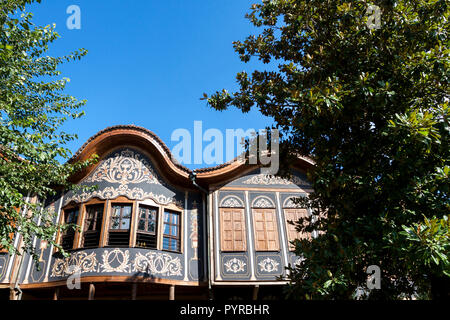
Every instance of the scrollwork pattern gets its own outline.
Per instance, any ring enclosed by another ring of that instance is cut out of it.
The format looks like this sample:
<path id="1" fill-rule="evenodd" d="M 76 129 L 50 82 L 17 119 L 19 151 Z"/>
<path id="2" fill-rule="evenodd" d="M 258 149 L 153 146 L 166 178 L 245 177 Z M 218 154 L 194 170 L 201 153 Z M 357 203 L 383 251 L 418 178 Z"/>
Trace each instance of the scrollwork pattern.
<path id="1" fill-rule="evenodd" d="M 244 272 L 245 270 L 246 263 L 245 262 L 241 260 L 236 258 L 233 258 L 224 263 L 225 269 L 226 267 L 226 272 L 234 272 L 232 273 Z"/>
<path id="2" fill-rule="evenodd" d="M 112 183 L 117 183 L 124 185 L 131 183 L 139 183 L 144 182 L 152 184 L 162 184 L 157 177 L 153 169 L 149 163 L 141 154 L 129 149 L 126 149 L 116 153 L 110 158 L 102 161 L 102 162 L 94 172 L 84 182 L 97 182 L 106 181 Z"/>
<path id="3" fill-rule="evenodd" d="M 133 263 L 133 271 L 138 272 L 148 273 L 154 275 L 158 274 L 166 276 L 182 276 L 182 266 L 179 258 L 175 256 L 175 258 L 170 255 L 165 253 L 149 252 L 144 255 L 138 252 L 135 259 Z"/>
<path id="4" fill-rule="evenodd" d="M 279 262 L 275 261 L 276 260 L 269 258 L 265 258 L 267 259 L 264 259 L 258 263 L 261 272 L 267 272 L 269 273 L 278 271 Z"/>
<path id="5" fill-rule="evenodd" d="M 227 207 L 232 208 L 239 207 L 243 207 L 243 206 L 242 202 L 235 197 L 234 196 L 230 196 L 224 199 L 223 199 L 220 205 L 222 207 Z"/>
<path id="6" fill-rule="evenodd" d="M 248 179 L 243 182 L 245 184 L 266 185 L 288 185 L 293 184 L 298 185 L 305 184 L 305 181 L 296 176 L 292 176 L 290 179 L 286 179 L 281 177 L 262 174 L 260 174 L 252 177 Z"/>
<path id="7" fill-rule="evenodd" d="M 95 253 L 88 254 L 85 252 L 81 251 L 73 254 L 69 257 L 63 259 L 57 258 L 54 263 L 52 269 L 51 277 L 59 277 L 68 276 L 76 272 L 84 273 L 91 272 L 97 272 L 98 268 L 97 269 L 98 263 Z"/>
<path id="8" fill-rule="evenodd" d="M 253 207 L 256 208 L 273 208 L 275 207 L 273 203 L 268 199 L 264 197 L 258 197 L 254 203 L 253 202 Z"/>
<path id="9" fill-rule="evenodd" d="M 135 200 L 154 199 L 157 203 L 165 205 L 172 203 L 180 207 L 183 207 L 183 202 L 172 197 L 167 197 L 163 195 L 158 195 L 151 192 L 146 192 L 142 189 L 137 187 L 131 189 L 126 185 L 122 185 L 117 188 L 112 187 L 112 186 L 104 188 L 103 190 L 95 190 L 89 193 L 85 192 L 79 194 L 75 194 L 65 199 L 64 205 L 66 205 L 72 201 L 79 203 L 81 202 L 85 202 L 92 198 L 96 197 L 104 200 L 109 199 L 113 199 L 119 196 L 125 196 L 130 199 Z"/>
<path id="10" fill-rule="evenodd" d="M 102 272 L 130 272 L 129 257 L 129 250 L 122 251 L 119 249 L 115 249 L 110 251 L 105 250 L 102 255 L 102 262 L 100 265 Z M 114 262 L 119 265 L 113 267 L 112 265 Z"/>

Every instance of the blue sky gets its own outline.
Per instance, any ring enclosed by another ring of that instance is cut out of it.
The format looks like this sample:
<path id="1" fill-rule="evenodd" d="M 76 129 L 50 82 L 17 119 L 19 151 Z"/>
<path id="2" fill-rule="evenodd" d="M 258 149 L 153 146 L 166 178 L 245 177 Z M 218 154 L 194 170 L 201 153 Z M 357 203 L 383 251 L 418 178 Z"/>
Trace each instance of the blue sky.
<path id="1" fill-rule="evenodd" d="M 91 136 L 108 126 L 120 124 L 134 124 L 152 130 L 172 149 L 178 142 L 171 142 L 171 133 L 178 128 L 185 128 L 192 132 L 195 120 L 203 121 L 203 131 L 209 128 L 217 128 L 225 134 L 226 129 L 259 129 L 271 124 L 272 120 L 259 114 L 256 110 L 245 115 L 235 108 L 222 112 L 216 111 L 207 106 L 205 101 L 200 100 L 204 92 L 209 93 L 225 88 L 231 91 L 236 88 L 235 74 L 243 70 L 250 72 L 255 68 L 268 68 L 256 60 L 246 64 L 242 63 L 233 49 L 232 42 L 258 32 L 244 16 L 256 0 L 167 0 L 163 1 L 147 0 L 43 0 L 41 4 L 34 4 L 27 9 L 35 14 L 33 21 L 39 25 L 56 24 L 56 29 L 61 37 L 53 43 L 49 55 L 62 55 L 79 48 L 86 48 L 89 52 L 82 60 L 61 66 L 62 75 L 71 79 L 66 92 L 80 99 L 87 99 L 86 115 L 80 119 L 69 121 L 64 128 L 68 132 L 77 133 L 79 138 L 67 146 L 74 152 Z M 69 5 L 78 5 L 81 10 L 81 30 L 69 30 L 66 26 L 67 15 L 66 10 Z M 195 165 L 184 164 L 191 168 L 210 166 L 205 164 Z"/>

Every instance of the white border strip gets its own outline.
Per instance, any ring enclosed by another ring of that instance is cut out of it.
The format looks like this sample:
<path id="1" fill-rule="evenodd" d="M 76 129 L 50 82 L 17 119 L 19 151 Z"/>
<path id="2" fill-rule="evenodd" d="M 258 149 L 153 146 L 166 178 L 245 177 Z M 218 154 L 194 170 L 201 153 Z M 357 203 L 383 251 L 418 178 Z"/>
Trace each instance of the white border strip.
<path id="1" fill-rule="evenodd" d="M 254 254 L 255 254 L 253 246 L 253 227 L 251 224 L 250 217 L 249 196 L 248 191 L 245 191 L 246 213 L 247 211 L 247 231 L 249 238 L 249 247 L 248 254 L 250 259 L 251 276 L 250 280 L 256 280 L 254 269 Z"/>
<path id="2" fill-rule="evenodd" d="M 48 262 L 47 268 L 44 280 L 44 282 L 47 282 L 48 280 L 48 276 L 52 258 L 52 253 L 54 248 L 53 243 L 50 247 Z M 60 198 L 60 202 L 58 207 L 58 211 L 56 221 L 57 225 L 59 223 L 60 219 L 61 212 L 63 200 L 64 200 L 64 194 L 62 194 Z M 56 234 L 53 236 L 53 240 L 57 239 L 56 238 Z M 82 212 L 78 213 L 81 214 L 81 213 Z"/>
<path id="3" fill-rule="evenodd" d="M 215 200 L 215 215 L 214 213 L 215 219 L 215 234 L 213 237 L 215 241 L 215 246 L 216 250 L 215 254 L 216 260 L 216 278 L 218 281 L 222 280 L 221 276 L 220 275 L 220 258 L 219 239 L 220 235 L 219 228 L 219 221 L 218 217 L 219 213 L 218 200 L 218 191 L 215 191 L 215 196 L 214 194 Z"/>
<path id="4" fill-rule="evenodd" d="M 280 205 L 280 193 L 276 191 L 276 196 L 278 211 L 278 216 L 280 224 L 280 232 L 282 240 L 282 244 L 283 254 L 285 262 L 285 265 L 287 268 L 288 264 L 288 253 L 286 244 L 286 240 L 285 236 L 286 232 L 287 232 L 285 223 L 285 219 L 283 219 L 282 213 L 281 211 L 282 209 Z M 289 270 L 285 270 L 287 275 L 288 273 L 289 275 Z"/>

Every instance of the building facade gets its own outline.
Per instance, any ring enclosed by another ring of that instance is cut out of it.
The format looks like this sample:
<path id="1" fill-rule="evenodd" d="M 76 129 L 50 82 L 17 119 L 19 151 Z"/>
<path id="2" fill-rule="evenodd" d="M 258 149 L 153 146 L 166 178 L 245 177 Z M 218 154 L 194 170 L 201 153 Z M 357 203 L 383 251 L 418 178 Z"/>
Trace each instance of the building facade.
<path id="1" fill-rule="evenodd" d="M 153 132 L 140 127 L 129 125 L 111 127 L 101 131 L 89 139 L 70 161 L 86 160 L 94 154 L 99 156 L 99 162 L 72 177 L 75 184 L 93 186 L 87 190 L 61 191 L 57 197 L 46 200 L 46 209 L 55 212 L 55 223 L 76 223 L 80 229 L 59 234 L 55 238 L 71 255 L 63 257 L 54 247 L 39 239 L 34 239 L 34 245 L 40 252 L 39 265 L 28 255 L 11 255 L 5 252 L 0 253 L 0 290 L 5 298 L 40 299 L 271 299 L 280 297 L 286 274 L 285 266 L 297 264 L 299 257 L 294 254 L 291 242 L 294 238 L 311 237 L 315 234 L 299 234 L 289 222 L 311 214 L 307 209 L 297 208 L 292 199 L 311 193 L 311 186 L 306 177 L 306 171 L 314 165 L 310 159 L 302 158 L 292 165 L 292 178 L 288 180 L 263 174 L 258 166 L 232 162 L 210 168 L 190 170 L 173 160 L 169 149 Z M 21 237 L 15 237 L 15 246 L 21 248 Z"/>

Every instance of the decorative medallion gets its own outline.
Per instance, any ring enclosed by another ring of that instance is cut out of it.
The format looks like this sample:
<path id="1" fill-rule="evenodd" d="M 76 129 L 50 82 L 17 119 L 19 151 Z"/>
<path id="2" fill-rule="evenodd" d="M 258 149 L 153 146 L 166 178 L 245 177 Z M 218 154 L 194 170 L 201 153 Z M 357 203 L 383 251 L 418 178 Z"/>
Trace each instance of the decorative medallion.
<path id="1" fill-rule="evenodd" d="M 130 266 L 128 265 L 129 261 L 129 250 L 122 251 L 116 248 L 116 249 L 109 251 L 105 250 L 102 255 L 102 263 L 100 265 L 102 272 L 130 272 Z M 114 267 L 111 265 L 117 265 Z"/>
<path id="2" fill-rule="evenodd" d="M 270 258 L 266 258 L 258 263 L 261 272 L 269 272 L 267 273 L 273 272 L 277 272 L 278 270 L 279 262 L 275 261 L 275 260 Z"/>
<path id="3" fill-rule="evenodd" d="M 294 262 L 294 266 L 296 267 L 300 266 L 300 264 L 306 259 L 303 257 L 297 257 L 295 261 Z"/>
<path id="4" fill-rule="evenodd" d="M 246 266 L 246 263 L 239 259 L 235 258 L 228 260 L 224 265 L 226 268 L 226 272 L 232 272 L 234 273 L 243 272 L 245 271 L 244 267 Z"/>
<path id="5" fill-rule="evenodd" d="M 95 171 L 83 182 L 99 182 L 104 181 L 112 183 L 117 183 L 124 185 L 131 183 L 135 184 L 144 182 L 152 184 L 162 184 L 158 179 L 153 169 L 149 163 L 141 154 L 129 149 L 126 149 L 116 153 L 111 157 L 102 161 Z"/>
<path id="6" fill-rule="evenodd" d="M 296 176 L 292 176 L 290 179 L 286 179 L 281 177 L 262 174 L 258 174 L 248 179 L 243 182 L 245 184 L 266 185 L 288 185 L 292 184 L 299 185 L 305 184 L 305 181 Z"/>
<path id="7" fill-rule="evenodd" d="M 113 199 L 119 196 L 125 196 L 130 199 L 135 200 L 142 200 L 150 198 L 156 201 L 157 203 L 165 205 L 172 203 L 180 207 L 184 207 L 182 201 L 178 200 L 173 197 L 167 197 L 163 195 L 157 195 L 150 192 L 146 192 L 142 189 L 137 187 L 131 189 L 126 185 L 122 185 L 117 188 L 111 186 L 107 187 L 102 190 L 95 190 L 88 193 L 84 192 L 80 194 L 75 194 L 65 200 L 64 205 L 66 205 L 72 201 L 74 201 L 78 203 L 87 201 L 92 198 L 95 197 L 105 200 L 108 199 Z"/>
<path id="8" fill-rule="evenodd" d="M 230 208 L 237 207 L 243 207 L 243 205 L 241 201 L 236 197 L 232 196 L 229 196 L 222 200 L 220 207 L 232 207 Z"/>
<path id="9" fill-rule="evenodd" d="M 273 208 L 275 207 L 272 201 L 269 199 L 265 197 L 258 197 L 254 202 L 252 207 L 255 208 Z"/>
<path id="10" fill-rule="evenodd" d="M 135 259 L 133 263 L 133 271 L 147 273 L 153 275 L 159 274 L 166 276 L 182 276 L 182 267 L 179 257 L 174 258 L 170 255 L 165 253 L 149 252 L 144 255 L 138 252 Z"/>
<path id="11" fill-rule="evenodd" d="M 92 253 L 88 255 L 85 251 L 80 251 L 75 253 L 74 253 L 69 257 L 63 259 L 57 258 L 54 263 L 52 269 L 51 277 L 61 277 L 71 275 L 76 272 L 84 273 L 89 272 L 97 272 L 97 268 L 98 262 L 96 258 L 96 254 Z"/>

